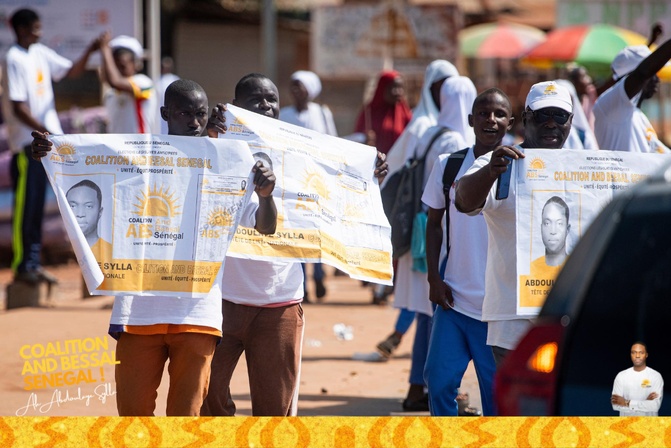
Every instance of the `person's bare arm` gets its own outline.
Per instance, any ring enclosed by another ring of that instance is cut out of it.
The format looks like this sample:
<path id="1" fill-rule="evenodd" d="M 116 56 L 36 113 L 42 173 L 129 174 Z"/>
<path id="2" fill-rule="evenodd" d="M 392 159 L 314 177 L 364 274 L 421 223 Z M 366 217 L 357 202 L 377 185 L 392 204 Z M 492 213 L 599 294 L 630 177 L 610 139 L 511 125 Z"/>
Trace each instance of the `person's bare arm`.
<path id="1" fill-rule="evenodd" d="M 130 81 L 121 74 L 114 61 L 112 51 L 109 45 L 110 37 L 110 33 L 104 33 L 100 39 L 100 47 L 102 63 L 102 76 L 104 81 L 117 90 L 132 93 L 134 93 L 134 89 Z"/>
<path id="2" fill-rule="evenodd" d="M 651 30 L 647 45 L 649 47 L 654 44 L 655 44 L 658 39 L 663 33 L 663 25 L 659 22 L 655 22 L 651 28 Z"/>
<path id="3" fill-rule="evenodd" d="M 671 38 L 659 46 L 658 49 L 640 63 L 636 69 L 627 76 L 624 87 L 627 95 L 630 99 L 640 92 L 647 81 L 663 68 L 666 63 L 671 59 Z"/>
<path id="4" fill-rule="evenodd" d="M 481 208 L 484 204 L 488 194 L 500 174 L 511 168 L 509 165 L 509 160 L 505 158 L 506 156 L 514 159 L 523 158 L 524 154 L 516 148 L 511 146 L 498 146 L 492 153 L 491 159 L 488 165 L 473 173 L 461 177 L 456 186 L 455 197 L 455 206 L 460 212 L 469 213 Z"/>
<path id="5" fill-rule="evenodd" d="M 12 109 L 14 114 L 20 122 L 29 128 L 37 130 L 41 132 L 48 132 L 48 129 L 32 115 L 29 107 L 27 102 L 17 101 L 12 101 Z"/>
<path id="6" fill-rule="evenodd" d="M 64 77 L 72 79 L 80 77 L 86 69 L 86 65 L 91 55 L 100 48 L 100 42 L 102 38 L 102 35 L 90 42 L 83 54 L 73 65 Z"/>
<path id="7" fill-rule="evenodd" d="M 442 222 L 446 209 L 439 209 L 429 208 L 426 231 L 426 250 L 428 281 L 430 288 L 430 293 L 429 297 L 430 301 L 446 310 L 453 305 L 453 298 L 451 290 L 445 283 L 441 277 L 439 272 L 440 254 L 443 243 L 443 235 Z"/>
<path id="8" fill-rule="evenodd" d="M 256 222 L 255 229 L 262 234 L 271 234 L 275 233 L 277 224 L 277 209 L 272 196 L 272 191 L 274 190 L 276 179 L 272 170 L 268 167 L 264 166 L 261 161 L 257 161 L 252 170 L 254 174 L 255 191 L 259 198 L 259 207 L 256 213 Z"/>

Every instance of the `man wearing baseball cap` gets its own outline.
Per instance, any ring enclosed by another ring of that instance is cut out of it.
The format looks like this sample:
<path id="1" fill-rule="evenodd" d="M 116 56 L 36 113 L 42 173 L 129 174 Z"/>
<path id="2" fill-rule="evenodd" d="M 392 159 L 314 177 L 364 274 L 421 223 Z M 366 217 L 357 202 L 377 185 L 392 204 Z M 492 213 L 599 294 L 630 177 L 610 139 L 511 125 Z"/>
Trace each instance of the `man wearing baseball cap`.
<path id="1" fill-rule="evenodd" d="M 152 80 L 147 76 L 138 72 L 139 61 L 143 55 L 143 47 L 136 38 L 122 35 L 110 40 L 110 33 L 105 33 L 101 39 L 102 73 L 103 80 L 107 82 L 111 88 L 105 92 L 103 101 L 108 115 L 108 133 L 152 133 L 156 127 L 155 116 L 157 96 Z"/>
<path id="2" fill-rule="evenodd" d="M 659 90 L 659 79 L 656 74 L 671 58 L 671 40 L 667 40 L 654 52 L 644 45 L 625 47 L 614 59 L 611 66 L 616 83 L 599 97 L 594 107 L 595 123 L 595 134 L 599 145 L 602 149 L 649 153 L 666 153 L 670 151 L 658 138 L 656 133 L 647 117 L 639 108 L 643 100 L 650 98 Z"/>
<path id="3" fill-rule="evenodd" d="M 482 312 L 482 320 L 488 322 L 487 345 L 491 346 L 498 367 L 509 351 L 514 349 L 531 324 L 530 318 L 517 316 L 516 306 L 517 302 L 516 273 L 517 262 L 516 247 L 516 183 L 511 181 L 507 199 L 496 200 L 497 180 L 499 175 L 511 169 L 511 180 L 518 174 L 516 159 L 524 157 L 524 148 L 561 149 L 571 130 L 573 105 L 570 93 L 567 88 L 553 81 L 533 84 L 526 99 L 525 110 L 522 115 L 525 135 L 522 144 L 513 146 L 500 146 L 479 158 L 457 183 L 455 195 L 455 206 L 459 211 L 473 215 L 483 213 L 488 229 L 489 238 L 485 279 L 485 294 Z M 493 130 L 496 119 L 491 118 Z"/>

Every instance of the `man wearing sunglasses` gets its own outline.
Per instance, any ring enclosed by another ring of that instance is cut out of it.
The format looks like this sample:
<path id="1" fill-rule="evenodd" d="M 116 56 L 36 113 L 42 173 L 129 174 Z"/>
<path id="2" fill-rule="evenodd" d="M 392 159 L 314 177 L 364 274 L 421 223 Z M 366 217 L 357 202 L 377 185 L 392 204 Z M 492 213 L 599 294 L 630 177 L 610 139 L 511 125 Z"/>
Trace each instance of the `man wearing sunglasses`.
<path id="1" fill-rule="evenodd" d="M 595 123 L 595 133 L 599 146 L 603 149 L 647 153 L 667 153 L 671 150 L 661 142 L 647 117 L 639 108 L 644 100 L 651 98 L 659 89 L 660 80 L 656 74 L 671 58 L 671 40 L 667 40 L 653 53 L 646 45 L 631 46 L 624 48 L 614 59 L 611 66 L 616 83 L 599 97 L 594 107 Z"/>
<path id="2" fill-rule="evenodd" d="M 570 132 L 573 106 L 570 92 L 567 88 L 552 81 L 533 84 L 527 97 L 522 117 L 524 126 L 524 141 L 518 146 L 501 146 L 477 159 L 456 185 L 455 206 L 460 211 L 472 215 L 483 214 L 487 224 L 489 237 L 485 281 L 485 295 L 482 312 L 482 320 L 488 322 L 487 345 L 491 346 L 498 369 L 508 352 L 514 348 L 530 326 L 531 319 L 517 316 L 516 309 L 517 298 L 516 285 L 516 183 L 511 181 L 507 198 L 497 201 L 497 177 L 511 169 L 511 180 L 516 177 L 517 165 L 512 160 L 524 157 L 523 148 L 561 149 Z"/>

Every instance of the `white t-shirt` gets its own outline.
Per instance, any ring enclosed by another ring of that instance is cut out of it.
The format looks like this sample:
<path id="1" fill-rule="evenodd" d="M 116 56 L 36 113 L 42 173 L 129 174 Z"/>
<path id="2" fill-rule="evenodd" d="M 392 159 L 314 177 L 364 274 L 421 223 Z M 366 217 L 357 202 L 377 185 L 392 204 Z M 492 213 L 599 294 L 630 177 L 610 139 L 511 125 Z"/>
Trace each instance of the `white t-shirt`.
<path id="1" fill-rule="evenodd" d="M 487 226 L 482 214 L 471 216 L 458 212 L 454 205 L 455 184 L 450 187 L 450 227 L 449 231 L 450 251 L 444 277 L 444 281 L 452 291 L 454 302 L 454 310 L 474 319 L 481 320 L 482 316 L 482 307 L 485 291 L 485 275 L 487 251 Z M 422 199 L 425 204 L 434 209 L 445 209 L 445 197 L 443 191 L 443 176 L 449 155 L 441 155 L 430 174 Z M 459 179 L 475 161 L 473 148 L 470 148 L 455 179 Z"/>
<path id="2" fill-rule="evenodd" d="M 337 131 L 334 123 L 333 116 L 330 110 L 327 106 L 323 106 L 313 102 L 309 102 L 306 110 L 298 112 L 294 106 L 283 107 L 280 111 L 280 120 L 289 123 L 329 135 L 337 136 Z"/>
<path id="3" fill-rule="evenodd" d="M 214 328 L 221 331 L 222 327 L 221 301 L 222 293 L 222 271 L 228 265 L 224 264 L 220 270 L 206 298 L 184 298 L 153 296 L 135 296 L 131 295 L 115 297 L 110 324 L 115 325 L 143 325 L 166 324 L 184 324 L 204 326 Z M 257 195 L 253 194 L 241 217 L 240 225 L 255 227 L 255 217 L 259 204 Z"/>
<path id="4" fill-rule="evenodd" d="M 222 286 L 222 297 L 226 300 L 238 304 L 261 307 L 279 305 L 301 301 L 304 295 L 304 281 L 302 268 L 300 263 L 281 261 L 263 261 L 243 259 L 227 256 L 225 262 L 225 268 Z"/>
<path id="5" fill-rule="evenodd" d="M 626 400 L 631 400 L 628 407 L 624 406 L 612 405 L 614 411 L 619 411 L 620 416 L 657 416 L 662 402 L 664 381 L 660 373 L 649 367 L 647 367 L 641 371 L 637 371 L 632 367 L 618 373 L 614 382 L 612 394 L 621 396 Z M 659 396 L 653 400 L 646 400 L 651 392 L 656 392 Z"/>
<path id="6" fill-rule="evenodd" d="M 648 153 L 665 153 L 671 151 L 659 139 L 654 129 L 646 116 L 636 105 L 640 97 L 640 93 L 629 99 L 624 86 L 626 77 L 624 77 L 600 96 L 597 100 L 593 110 L 595 118 L 595 133 L 600 149 Z"/>
<path id="7" fill-rule="evenodd" d="M 53 134 L 59 134 L 63 133 L 55 108 L 52 80 L 57 81 L 63 78 L 72 66 L 72 62 L 42 44 L 36 43 L 26 49 L 16 44 L 12 45 L 6 55 L 3 67 L 3 85 L 5 93 L 2 97 L 3 112 L 7 125 L 9 145 L 12 151 L 16 153 L 32 142 L 31 134 L 32 130 L 17 119 L 13 112 L 12 102 L 26 102 L 33 117 L 40 122 Z"/>
<path id="8" fill-rule="evenodd" d="M 482 312 L 482 320 L 488 322 L 487 344 L 511 350 L 515 348 L 520 339 L 527 331 L 531 323 L 530 319 L 523 319 L 516 315 L 517 300 L 516 283 L 517 267 L 516 244 L 516 189 L 517 163 L 513 160 L 511 168 L 511 179 L 508 199 L 502 200 L 495 200 L 496 182 L 491 188 L 482 209 L 478 209 L 469 214 L 473 216 L 483 212 L 488 231 L 488 246 L 485 279 L 485 296 Z M 490 161 L 492 152 L 478 158 L 464 175 L 471 174 L 486 166 Z"/>
<path id="9" fill-rule="evenodd" d="M 108 133 L 152 133 L 154 129 L 154 123 L 157 105 L 157 96 L 151 79 L 143 74 L 134 74 L 129 80 L 133 86 L 134 94 L 110 88 L 105 92 L 103 101 L 108 115 Z"/>
<path id="10" fill-rule="evenodd" d="M 426 273 L 418 272 L 412 270 L 413 261 L 411 253 L 409 252 L 399 258 L 395 271 L 394 307 L 402 308 L 432 316 L 433 312 L 432 304 L 429 299 L 429 286 Z M 425 161 L 424 184 L 425 187 L 435 162 L 441 154 L 450 154 L 466 147 L 462 137 L 458 133 L 450 131 L 443 133 L 430 148 L 426 148 L 437 131 L 438 127 L 432 127 L 427 130 L 419 142 L 420 149 L 414 156 L 419 158 L 426 151 L 428 151 Z M 413 154 L 409 152 L 408 157 L 412 158 Z"/>

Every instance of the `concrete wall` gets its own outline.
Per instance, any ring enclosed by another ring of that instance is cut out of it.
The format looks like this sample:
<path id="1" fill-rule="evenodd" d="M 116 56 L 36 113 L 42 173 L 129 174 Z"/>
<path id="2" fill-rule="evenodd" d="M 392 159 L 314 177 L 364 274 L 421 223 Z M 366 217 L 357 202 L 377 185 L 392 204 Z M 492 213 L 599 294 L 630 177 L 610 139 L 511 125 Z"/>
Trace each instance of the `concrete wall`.
<path id="1" fill-rule="evenodd" d="M 259 47 L 260 37 L 260 28 L 256 25 L 200 23 L 185 21 L 177 21 L 173 38 L 175 67 L 175 71 L 179 76 L 194 80 L 203 86 L 208 95 L 211 107 L 217 102 L 232 102 L 235 84 L 246 73 L 263 71 Z M 351 133 L 362 104 L 366 82 L 376 77 L 377 73 L 370 73 L 370 79 L 350 80 L 322 78 L 323 90 L 317 101 L 328 105 L 332 110 L 339 135 L 343 136 Z M 281 105 L 291 105 L 289 93 L 290 76 L 296 70 L 309 69 L 309 34 L 305 31 L 279 28 L 278 33 L 278 78 L 274 80 L 280 92 Z M 418 101 L 422 78 L 406 78 L 406 87 L 409 100 L 412 107 Z"/>

